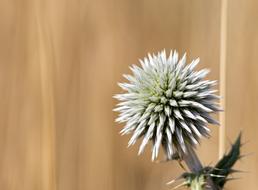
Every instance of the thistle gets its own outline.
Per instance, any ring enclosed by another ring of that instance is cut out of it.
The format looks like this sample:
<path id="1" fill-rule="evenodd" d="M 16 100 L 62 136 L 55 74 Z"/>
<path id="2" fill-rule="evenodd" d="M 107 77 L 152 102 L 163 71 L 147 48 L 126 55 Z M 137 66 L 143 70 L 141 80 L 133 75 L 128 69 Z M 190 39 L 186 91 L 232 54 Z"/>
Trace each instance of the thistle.
<path id="1" fill-rule="evenodd" d="M 218 122 L 212 118 L 211 114 L 220 110 L 216 102 L 219 98 L 215 93 L 212 86 L 216 85 L 216 81 L 206 80 L 204 79 L 210 71 L 206 69 L 198 71 L 194 70 L 200 59 L 193 60 L 190 64 L 186 64 L 186 53 L 180 60 L 176 51 L 170 53 L 168 58 L 164 50 L 156 55 L 148 55 L 148 57 L 140 61 L 142 67 L 134 65 L 131 67 L 132 75 L 123 75 L 129 81 L 126 83 L 119 83 L 119 85 L 125 92 L 114 97 L 120 101 L 114 110 L 120 112 L 120 116 L 115 120 L 120 123 L 125 123 L 125 127 L 121 131 L 121 135 L 133 133 L 129 141 L 128 146 L 135 144 L 138 139 L 143 138 L 139 150 L 139 154 L 141 154 L 150 140 L 153 144 L 152 149 L 152 161 L 158 157 L 160 147 L 163 147 L 166 158 L 169 160 L 177 158 L 182 158 L 190 150 L 198 144 L 201 137 L 209 137 L 210 130 L 206 124 L 218 124 Z"/>

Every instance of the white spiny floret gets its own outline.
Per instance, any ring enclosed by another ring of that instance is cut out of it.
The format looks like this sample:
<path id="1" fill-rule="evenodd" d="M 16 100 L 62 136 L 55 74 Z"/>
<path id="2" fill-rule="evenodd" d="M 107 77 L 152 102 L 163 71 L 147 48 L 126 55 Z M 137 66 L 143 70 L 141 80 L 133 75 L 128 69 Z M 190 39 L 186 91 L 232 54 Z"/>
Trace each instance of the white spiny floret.
<path id="1" fill-rule="evenodd" d="M 120 102 L 114 110 L 120 112 L 120 116 L 115 120 L 120 123 L 125 122 L 125 126 L 121 131 L 122 135 L 132 133 L 132 137 L 129 141 L 128 146 L 133 145 L 139 138 L 143 139 L 139 149 L 139 154 L 142 153 L 149 141 L 153 141 L 152 158 L 154 161 L 158 156 L 159 148 L 163 146 L 167 159 L 173 159 L 175 155 L 180 155 L 186 152 L 186 145 L 194 146 L 199 143 L 199 138 L 203 136 L 208 138 L 210 130 L 206 127 L 208 123 L 213 124 L 219 123 L 211 117 L 210 114 L 221 110 L 215 101 L 219 98 L 211 88 L 215 85 L 217 81 L 203 80 L 210 71 L 206 69 L 198 71 L 193 70 L 199 62 L 199 59 L 193 60 L 190 64 L 186 65 L 186 54 L 179 60 L 177 51 L 171 52 L 167 58 L 165 50 L 157 55 L 149 55 L 144 60 L 140 60 L 141 67 L 134 65 L 131 67 L 132 75 L 123 75 L 129 83 L 119 83 L 119 86 L 127 92 L 115 96 Z"/>

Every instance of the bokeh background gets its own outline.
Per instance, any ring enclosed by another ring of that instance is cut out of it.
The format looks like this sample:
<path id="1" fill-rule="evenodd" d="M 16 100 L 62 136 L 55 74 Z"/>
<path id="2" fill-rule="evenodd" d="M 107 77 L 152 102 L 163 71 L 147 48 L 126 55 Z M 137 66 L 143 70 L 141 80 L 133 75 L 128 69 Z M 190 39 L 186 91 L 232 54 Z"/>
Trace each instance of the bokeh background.
<path id="1" fill-rule="evenodd" d="M 69 0 L 0 0 L 0 189 L 5 190 L 161 190 L 170 189 L 165 183 L 177 176 L 182 171 L 176 163 L 152 163 L 149 150 L 141 157 L 136 156 L 138 146 L 126 149 L 128 137 L 120 137 L 118 133 L 122 126 L 114 123 L 116 115 L 112 110 L 116 102 L 111 96 L 120 92 L 116 82 L 124 81 L 121 74 L 130 72 L 128 66 L 136 63 L 149 52 L 156 52 L 163 49 L 177 49 L 181 55 L 187 51 L 189 62 L 192 58 L 201 57 L 199 68 L 206 67 L 212 69 L 209 79 L 219 79 L 220 15 L 220 0 Z M 226 140 L 228 147 L 242 129 L 246 144 L 243 148 L 243 153 L 254 153 L 237 163 L 236 168 L 248 172 L 235 175 L 239 180 L 229 182 L 227 186 L 228 190 L 258 189 L 258 145 L 257 141 L 258 131 L 258 13 L 258 0 L 229 0 L 228 11 L 227 71 L 226 82 Z M 218 158 L 218 126 L 211 126 L 213 138 L 203 141 L 198 151 L 204 164 L 214 164 Z"/>

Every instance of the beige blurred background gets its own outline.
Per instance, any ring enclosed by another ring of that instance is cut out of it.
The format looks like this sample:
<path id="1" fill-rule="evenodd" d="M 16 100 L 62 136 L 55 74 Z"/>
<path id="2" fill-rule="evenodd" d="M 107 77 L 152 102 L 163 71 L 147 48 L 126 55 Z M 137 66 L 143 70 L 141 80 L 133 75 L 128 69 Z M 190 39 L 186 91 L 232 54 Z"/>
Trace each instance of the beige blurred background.
<path id="1" fill-rule="evenodd" d="M 200 67 L 209 67 L 212 71 L 209 77 L 213 79 L 219 79 L 220 0 L 69 0 L 0 0 L 0 190 L 152 190 L 166 190 L 170 188 L 164 184 L 182 172 L 176 163 L 151 163 L 149 150 L 141 157 L 136 156 L 137 146 L 127 149 L 128 137 L 120 137 L 118 133 L 122 126 L 114 123 L 115 114 L 111 111 L 116 102 L 111 96 L 120 92 L 116 82 L 123 81 L 122 74 L 129 72 L 128 66 L 135 63 L 149 52 L 156 52 L 163 49 L 176 49 L 181 53 L 188 52 L 188 60 L 199 56 L 201 60 Z M 227 146 L 235 138 L 241 129 L 244 133 L 244 141 L 248 142 L 243 149 L 243 153 L 254 153 L 237 164 L 236 168 L 249 172 L 235 175 L 241 179 L 228 183 L 227 190 L 258 189 L 258 157 L 257 153 L 258 117 L 258 0 L 229 0 L 228 17 L 227 91 L 226 112 Z M 218 157 L 218 127 L 212 126 L 212 139 L 203 141 L 199 151 L 202 161 L 206 164 L 215 163 Z"/>

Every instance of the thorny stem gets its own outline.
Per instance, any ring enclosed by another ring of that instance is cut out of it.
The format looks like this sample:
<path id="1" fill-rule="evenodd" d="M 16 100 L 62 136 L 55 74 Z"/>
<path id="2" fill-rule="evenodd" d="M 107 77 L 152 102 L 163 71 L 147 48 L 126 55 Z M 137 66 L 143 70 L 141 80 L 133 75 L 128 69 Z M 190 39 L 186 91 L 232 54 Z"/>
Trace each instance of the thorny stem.
<path id="1" fill-rule="evenodd" d="M 186 144 L 187 153 L 183 153 L 182 157 L 187 166 L 192 173 L 196 173 L 200 172 L 203 168 L 203 167 L 198 157 L 193 149 L 191 145 Z M 205 190 L 219 190 L 219 188 L 215 186 L 215 185 L 210 177 L 207 177 L 206 181 L 207 185 L 205 186 Z M 191 190 L 195 190 L 197 189 L 193 189 Z"/>
<path id="2" fill-rule="evenodd" d="M 187 144 L 186 147 L 186 153 L 183 153 L 183 159 L 190 171 L 194 173 L 198 173 L 199 171 L 203 169 L 203 167 L 200 161 L 195 152 L 191 146 Z"/>

